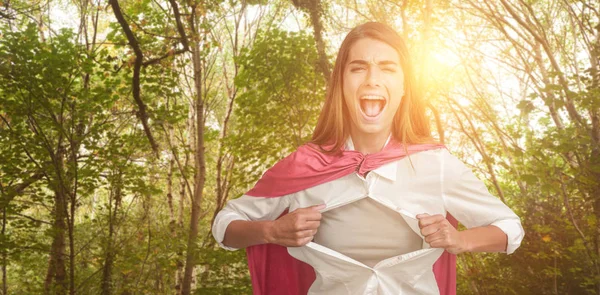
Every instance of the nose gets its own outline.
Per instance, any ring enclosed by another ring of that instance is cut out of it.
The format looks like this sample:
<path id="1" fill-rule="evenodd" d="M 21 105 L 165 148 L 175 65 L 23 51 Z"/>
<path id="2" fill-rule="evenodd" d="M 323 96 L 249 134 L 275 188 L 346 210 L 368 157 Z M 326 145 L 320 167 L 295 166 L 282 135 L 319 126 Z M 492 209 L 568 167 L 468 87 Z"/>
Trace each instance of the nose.
<path id="1" fill-rule="evenodd" d="M 377 65 L 373 64 L 372 63 L 369 67 L 369 68 L 365 82 L 366 86 L 376 87 L 380 87 L 381 85 L 381 70 Z"/>

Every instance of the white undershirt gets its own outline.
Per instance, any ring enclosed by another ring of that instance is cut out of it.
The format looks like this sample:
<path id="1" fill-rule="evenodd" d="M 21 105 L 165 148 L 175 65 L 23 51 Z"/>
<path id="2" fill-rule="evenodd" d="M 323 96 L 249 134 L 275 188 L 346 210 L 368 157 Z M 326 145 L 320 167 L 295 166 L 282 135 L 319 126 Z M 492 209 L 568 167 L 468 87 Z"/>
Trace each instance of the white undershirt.
<path id="1" fill-rule="evenodd" d="M 341 253 L 358 261 L 372 267 L 382 260 L 417 250 L 422 248 L 422 239 L 411 229 L 403 218 L 396 212 L 368 197 L 323 213 L 321 223 L 317 233 L 314 238 L 314 242 Z"/>

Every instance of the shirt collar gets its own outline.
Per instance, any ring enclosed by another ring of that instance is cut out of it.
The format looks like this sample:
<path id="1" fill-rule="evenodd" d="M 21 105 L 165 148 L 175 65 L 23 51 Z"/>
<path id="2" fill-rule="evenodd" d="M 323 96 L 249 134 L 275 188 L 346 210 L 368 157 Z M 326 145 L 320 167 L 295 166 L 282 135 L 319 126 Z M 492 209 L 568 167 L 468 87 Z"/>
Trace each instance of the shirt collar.
<path id="1" fill-rule="evenodd" d="M 382 177 L 392 181 L 396 181 L 397 169 L 397 164 L 394 160 L 393 162 L 388 163 L 381 166 L 374 170 L 372 170 L 372 172 Z M 353 142 L 351 136 L 348 136 L 348 138 L 345 144 L 345 150 L 351 151 L 355 150 Z M 388 144 L 391 139 L 391 133 L 388 137 L 384 146 Z"/>

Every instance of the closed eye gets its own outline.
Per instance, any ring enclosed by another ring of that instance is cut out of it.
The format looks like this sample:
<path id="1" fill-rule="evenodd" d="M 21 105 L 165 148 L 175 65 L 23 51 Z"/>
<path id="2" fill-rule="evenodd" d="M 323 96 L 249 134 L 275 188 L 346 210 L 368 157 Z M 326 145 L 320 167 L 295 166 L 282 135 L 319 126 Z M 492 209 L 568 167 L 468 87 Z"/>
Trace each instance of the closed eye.
<path id="1" fill-rule="evenodd" d="M 359 72 L 366 70 L 366 68 L 364 67 L 352 67 L 351 69 L 350 67 L 350 72 L 354 73 Z"/>

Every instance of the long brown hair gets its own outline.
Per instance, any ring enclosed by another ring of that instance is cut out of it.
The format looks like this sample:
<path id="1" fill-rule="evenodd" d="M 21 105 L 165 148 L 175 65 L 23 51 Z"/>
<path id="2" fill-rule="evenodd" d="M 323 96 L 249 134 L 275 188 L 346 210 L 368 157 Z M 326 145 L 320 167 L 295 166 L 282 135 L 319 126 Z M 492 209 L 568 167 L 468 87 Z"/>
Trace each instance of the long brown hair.
<path id="1" fill-rule="evenodd" d="M 353 28 L 345 38 L 338 53 L 332 75 L 327 89 L 326 100 L 319 117 L 311 142 L 321 147 L 333 145 L 333 147 L 325 152 L 338 152 L 349 136 L 351 123 L 348 109 L 343 98 L 343 75 L 351 47 L 360 39 L 367 38 L 378 40 L 386 43 L 392 47 L 398 52 L 402 69 L 404 73 L 404 82 L 405 92 L 398 109 L 395 114 L 392 125 L 392 135 L 394 139 L 405 144 L 431 143 L 435 142 L 431 135 L 431 131 L 428 119 L 425 112 L 425 105 L 418 90 L 407 47 L 401 36 L 389 26 L 376 22 L 369 22 Z"/>

